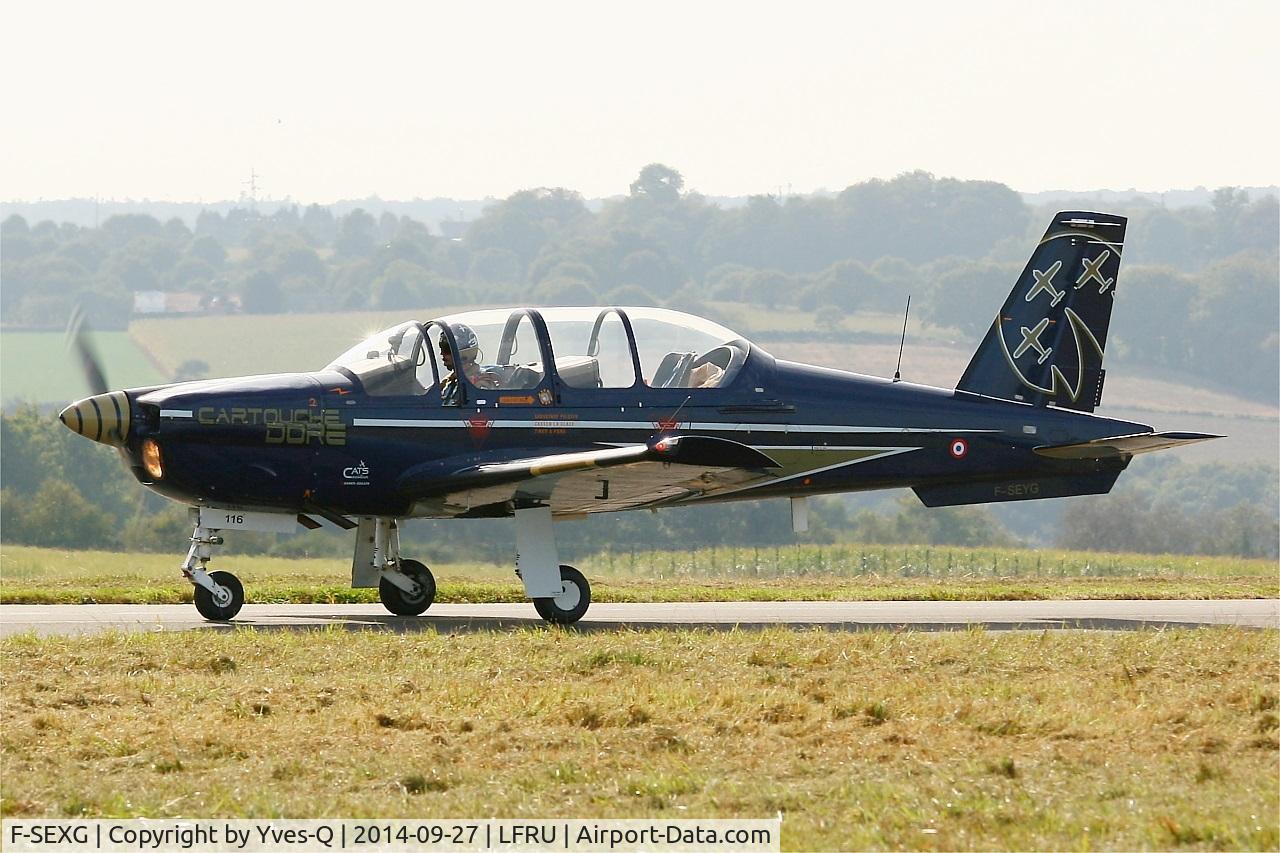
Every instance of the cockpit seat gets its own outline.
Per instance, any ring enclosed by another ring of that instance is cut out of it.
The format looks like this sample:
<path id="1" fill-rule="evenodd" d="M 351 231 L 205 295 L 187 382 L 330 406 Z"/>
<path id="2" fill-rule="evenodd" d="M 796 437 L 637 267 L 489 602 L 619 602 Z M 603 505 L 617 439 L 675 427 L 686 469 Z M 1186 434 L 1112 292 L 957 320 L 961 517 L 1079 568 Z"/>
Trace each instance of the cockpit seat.
<path id="1" fill-rule="evenodd" d="M 727 377 L 733 377 L 746 359 L 747 352 L 745 348 L 731 342 L 714 348 L 693 362 L 688 378 L 690 387 L 705 388 L 721 387 Z"/>
<path id="2" fill-rule="evenodd" d="M 683 387 L 683 381 L 691 365 L 696 357 L 696 353 L 690 352 L 669 352 L 662 360 L 655 371 L 650 386 L 657 388 L 668 388 Z"/>
<path id="3" fill-rule="evenodd" d="M 597 388 L 602 386 L 598 359 L 593 356 L 560 356 L 555 359 L 556 371 L 564 382 L 573 388 Z"/>

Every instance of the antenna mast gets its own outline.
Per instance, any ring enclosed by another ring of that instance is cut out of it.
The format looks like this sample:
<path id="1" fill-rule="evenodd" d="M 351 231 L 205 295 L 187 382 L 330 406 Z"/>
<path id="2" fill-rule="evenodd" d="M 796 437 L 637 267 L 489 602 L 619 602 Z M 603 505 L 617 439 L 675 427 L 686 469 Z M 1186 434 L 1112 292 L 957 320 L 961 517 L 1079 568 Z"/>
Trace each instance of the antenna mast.
<path id="1" fill-rule="evenodd" d="M 907 299 L 906 308 L 904 312 L 904 319 L 897 365 L 893 378 L 893 382 L 901 381 L 901 376 L 900 371 L 904 346 L 911 299 L 910 293 Z"/>
<path id="2" fill-rule="evenodd" d="M 242 182 L 242 186 L 247 186 L 248 189 L 247 196 L 250 206 L 256 209 L 258 185 L 256 180 L 261 176 L 256 173 L 256 169 L 251 166 L 251 171 L 248 180 Z M 241 195 L 242 201 L 247 195 L 243 190 Z"/>

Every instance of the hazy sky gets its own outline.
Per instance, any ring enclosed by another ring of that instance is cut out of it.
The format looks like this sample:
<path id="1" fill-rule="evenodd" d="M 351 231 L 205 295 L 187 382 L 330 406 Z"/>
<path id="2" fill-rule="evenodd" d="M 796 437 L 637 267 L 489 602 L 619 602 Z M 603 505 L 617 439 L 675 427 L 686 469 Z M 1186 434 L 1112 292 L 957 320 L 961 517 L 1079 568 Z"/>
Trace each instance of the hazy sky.
<path id="1" fill-rule="evenodd" d="M 236 197 L 254 169 L 263 197 L 325 202 L 342 198 L 501 197 L 528 186 L 567 186 L 591 197 L 623 193 L 642 165 L 659 160 L 682 171 L 689 187 L 720 195 L 830 188 L 919 168 L 944 176 L 1002 181 L 1021 191 L 1280 184 L 1279 3 L 1214 0 L 1096 3 L 976 2 L 538 2 L 100 2 L 82 3 L 5 2 L 0 13 L 0 69 L 4 80 L 0 128 L 0 200 L 85 197 L 215 201 Z"/>

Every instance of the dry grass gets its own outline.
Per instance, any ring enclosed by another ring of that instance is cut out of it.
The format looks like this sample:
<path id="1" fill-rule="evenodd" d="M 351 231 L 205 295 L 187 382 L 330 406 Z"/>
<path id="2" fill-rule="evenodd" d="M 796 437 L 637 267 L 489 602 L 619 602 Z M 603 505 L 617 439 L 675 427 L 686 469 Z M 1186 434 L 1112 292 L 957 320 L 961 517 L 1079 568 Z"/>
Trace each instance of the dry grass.
<path id="1" fill-rule="evenodd" d="M 4 815 L 173 816 L 691 817 L 784 815 L 784 846 L 789 849 L 892 847 L 934 849 L 1234 848 L 1275 849 L 1279 844 L 1277 633 L 1225 629 L 1134 633 L 957 634 L 666 631 L 583 634 L 547 629 L 459 635 L 308 632 L 96 636 L 88 639 L 16 637 L 0 642 Z"/>
<path id="2" fill-rule="evenodd" d="M 1280 596 L 1280 581 L 1273 561 L 1220 558 L 1049 551 L 841 545 L 758 549 L 706 549 L 698 551 L 601 554 L 582 562 L 597 601 L 845 600 L 967 600 L 1077 598 L 1244 598 Z M 178 555 L 58 550 L 8 545 L 0 555 L 0 603 L 174 603 L 191 600 L 191 586 L 177 574 Z M 349 589 L 349 562 L 338 559 L 294 559 L 233 555 L 216 559 L 211 567 L 234 571 L 245 583 L 249 600 L 257 602 L 376 602 L 375 591 Z M 440 582 L 438 601 L 479 603 L 524 600 L 510 566 L 472 563 L 432 566 Z"/>

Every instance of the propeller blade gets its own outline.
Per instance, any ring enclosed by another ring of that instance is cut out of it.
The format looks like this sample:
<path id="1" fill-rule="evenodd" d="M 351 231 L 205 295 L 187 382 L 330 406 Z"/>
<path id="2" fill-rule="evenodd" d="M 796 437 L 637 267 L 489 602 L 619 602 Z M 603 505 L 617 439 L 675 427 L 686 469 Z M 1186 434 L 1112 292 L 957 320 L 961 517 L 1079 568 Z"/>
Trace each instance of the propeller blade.
<path id="1" fill-rule="evenodd" d="M 105 375 L 91 340 L 85 312 L 82 305 L 77 304 L 73 311 L 67 328 L 66 337 L 67 346 L 74 349 L 79 359 L 82 371 L 92 394 L 97 395 L 106 393 L 109 389 Z"/>

